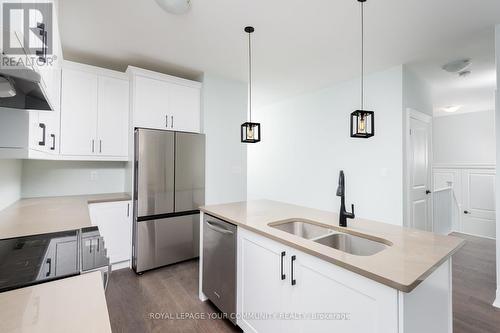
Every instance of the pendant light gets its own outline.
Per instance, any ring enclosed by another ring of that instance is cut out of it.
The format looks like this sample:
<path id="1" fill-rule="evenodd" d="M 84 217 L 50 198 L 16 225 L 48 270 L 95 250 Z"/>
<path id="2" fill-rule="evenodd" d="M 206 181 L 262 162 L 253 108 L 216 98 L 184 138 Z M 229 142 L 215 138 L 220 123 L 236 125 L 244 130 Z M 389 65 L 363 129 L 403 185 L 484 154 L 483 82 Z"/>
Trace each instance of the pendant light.
<path id="1" fill-rule="evenodd" d="M 241 142 L 248 143 L 258 143 L 261 139 L 261 128 L 260 123 L 256 123 L 252 122 L 252 64 L 251 41 L 251 35 L 254 31 L 254 27 L 248 26 L 243 29 L 248 35 L 248 58 L 249 62 L 248 83 L 248 109 L 249 121 L 242 124 L 241 127 Z"/>
<path id="2" fill-rule="evenodd" d="M 358 138 L 368 138 L 374 136 L 375 131 L 374 124 L 374 112 L 370 111 L 364 110 L 364 3 L 368 0 L 357 0 L 361 6 L 361 108 L 351 113 L 351 119 L 350 123 L 351 133 L 351 137 Z"/>

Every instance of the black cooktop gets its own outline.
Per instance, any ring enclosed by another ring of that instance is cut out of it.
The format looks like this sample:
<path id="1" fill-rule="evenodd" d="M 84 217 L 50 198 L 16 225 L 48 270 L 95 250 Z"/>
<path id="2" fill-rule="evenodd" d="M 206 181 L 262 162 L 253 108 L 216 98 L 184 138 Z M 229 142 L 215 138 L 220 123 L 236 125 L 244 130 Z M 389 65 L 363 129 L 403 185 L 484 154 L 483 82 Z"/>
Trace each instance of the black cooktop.
<path id="1" fill-rule="evenodd" d="M 0 240 L 0 292 L 18 288 L 47 281 L 79 274 L 78 259 L 78 230 L 68 231 L 5 239 Z"/>
<path id="2" fill-rule="evenodd" d="M 96 226 L 74 230 L 5 239 L 0 239 L 0 292 L 6 291 L 40 283 L 68 277 L 109 266 L 109 260 L 103 239 Z"/>

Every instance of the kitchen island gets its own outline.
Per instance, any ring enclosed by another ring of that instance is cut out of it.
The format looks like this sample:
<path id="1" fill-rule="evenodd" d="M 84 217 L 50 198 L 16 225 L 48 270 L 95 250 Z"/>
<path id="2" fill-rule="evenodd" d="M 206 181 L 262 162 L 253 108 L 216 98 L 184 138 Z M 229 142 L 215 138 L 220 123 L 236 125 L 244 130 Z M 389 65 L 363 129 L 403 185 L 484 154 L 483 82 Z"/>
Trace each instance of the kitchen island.
<path id="1" fill-rule="evenodd" d="M 297 331 L 322 331 L 399 333 L 434 332 L 439 333 L 452 331 L 451 257 L 465 242 L 460 239 L 363 219 L 350 220 L 347 228 L 338 228 L 338 214 L 267 200 L 260 200 L 201 207 L 203 213 L 233 224 L 237 226 L 237 324 L 246 332 Z M 358 255 L 338 249 L 313 237 L 306 237 L 285 231 L 280 226 L 294 221 L 320 227 L 330 234 L 348 234 L 377 244 L 383 249 L 371 255 Z M 203 275 L 203 253 L 200 255 L 200 297 L 203 301 L 208 296 L 202 293 Z"/>
<path id="2" fill-rule="evenodd" d="M 100 332 L 104 333 L 111 332 L 107 306 L 104 291 L 102 287 L 102 279 L 99 271 L 87 274 L 81 275 L 42 284 L 0 293 L 0 332 L 50 332 L 55 333 L 78 332 Z"/>

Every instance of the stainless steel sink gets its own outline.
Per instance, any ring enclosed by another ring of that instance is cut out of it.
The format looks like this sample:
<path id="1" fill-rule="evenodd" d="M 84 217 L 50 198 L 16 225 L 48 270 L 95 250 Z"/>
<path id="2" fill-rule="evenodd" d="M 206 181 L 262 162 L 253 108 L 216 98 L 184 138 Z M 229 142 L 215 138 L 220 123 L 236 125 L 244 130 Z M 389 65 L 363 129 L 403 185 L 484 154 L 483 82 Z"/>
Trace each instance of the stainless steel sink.
<path id="1" fill-rule="evenodd" d="M 308 222 L 304 220 L 296 220 L 275 224 L 269 225 L 272 227 L 285 232 L 307 239 L 311 239 L 326 235 L 334 231 L 330 229 L 314 224 Z"/>
<path id="2" fill-rule="evenodd" d="M 336 249 L 353 255 L 364 256 L 368 256 L 373 255 L 387 248 L 389 246 L 380 242 L 379 242 L 349 234 L 341 233 L 335 233 L 313 240 L 316 242 Z"/>

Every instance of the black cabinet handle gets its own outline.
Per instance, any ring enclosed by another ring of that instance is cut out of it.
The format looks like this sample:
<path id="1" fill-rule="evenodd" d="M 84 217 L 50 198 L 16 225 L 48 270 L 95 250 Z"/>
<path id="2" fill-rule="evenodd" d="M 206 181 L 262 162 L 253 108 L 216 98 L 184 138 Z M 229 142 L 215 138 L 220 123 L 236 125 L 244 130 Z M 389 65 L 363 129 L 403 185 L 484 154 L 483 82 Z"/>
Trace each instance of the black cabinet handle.
<path id="1" fill-rule="evenodd" d="M 294 263 L 296 259 L 296 257 L 294 254 L 291 258 L 291 286 L 296 285 L 296 281 L 294 277 Z"/>
<path id="2" fill-rule="evenodd" d="M 130 215 L 130 204 L 127 204 L 127 217 L 131 216 Z"/>
<path id="3" fill-rule="evenodd" d="M 37 143 L 41 146 L 45 146 L 46 130 L 46 125 L 42 123 L 39 123 L 39 126 L 42 130 L 42 141 L 40 141 Z"/>
<path id="4" fill-rule="evenodd" d="M 172 115 L 171 117 L 171 128 L 173 128 L 174 124 L 174 119 Z"/>
<path id="5" fill-rule="evenodd" d="M 46 277 L 49 277 L 51 274 L 51 258 L 48 258 L 46 261 L 46 262 L 49 266 L 49 269 L 47 273 L 46 272 Z"/>
<path id="6" fill-rule="evenodd" d="M 286 275 L 284 273 L 284 258 L 286 254 L 286 252 L 284 251 L 282 252 L 281 253 L 281 264 L 280 268 L 281 272 L 281 280 L 285 280 L 286 279 Z"/>
<path id="7" fill-rule="evenodd" d="M 55 150 L 55 143 L 56 139 L 55 138 L 55 134 L 51 134 L 50 136 L 52 139 L 52 145 L 50 149 L 51 150 Z"/>
<path id="8" fill-rule="evenodd" d="M 430 190 L 426 190 L 425 194 L 426 192 L 426 196 L 427 195 L 431 193 L 431 191 Z"/>
<path id="9" fill-rule="evenodd" d="M 469 211 L 465 210 L 464 213 L 465 214 L 471 214 Z"/>
<path id="10" fill-rule="evenodd" d="M 166 120 L 166 128 L 170 127 L 168 125 L 168 115 L 165 116 Z"/>

